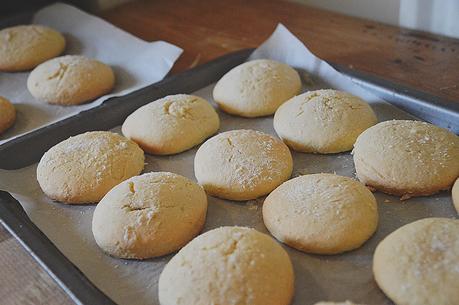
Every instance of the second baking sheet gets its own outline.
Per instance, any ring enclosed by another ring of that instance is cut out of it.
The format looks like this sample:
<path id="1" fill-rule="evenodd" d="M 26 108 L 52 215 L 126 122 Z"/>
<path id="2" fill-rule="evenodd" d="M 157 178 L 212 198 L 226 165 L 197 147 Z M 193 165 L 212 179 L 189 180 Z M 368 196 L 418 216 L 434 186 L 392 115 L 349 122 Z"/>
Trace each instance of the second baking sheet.
<path id="1" fill-rule="evenodd" d="M 63 55 L 82 55 L 99 60 L 111 66 L 115 73 L 115 87 L 111 92 L 89 103 L 76 106 L 66 106 L 50 105 L 42 101 L 35 100 L 27 89 L 27 79 L 30 71 L 11 73 L 0 72 L 0 95 L 9 99 L 15 106 L 17 110 L 17 119 L 15 125 L 5 133 L 0 135 L 0 144 L 36 129 L 79 113 L 83 111 L 97 106 L 109 98 L 115 96 L 121 96 L 162 80 L 170 70 L 182 51 L 180 48 L 163 41 L 149 42 L 144 41 L 120 29 L 97 17 L 86 13 L 72 6 L 61 3 L 56 3 L 40 10 L 34 15 L 32 23 L 46 25 L 63 33 L 66 39 L 66 48 Z"/>

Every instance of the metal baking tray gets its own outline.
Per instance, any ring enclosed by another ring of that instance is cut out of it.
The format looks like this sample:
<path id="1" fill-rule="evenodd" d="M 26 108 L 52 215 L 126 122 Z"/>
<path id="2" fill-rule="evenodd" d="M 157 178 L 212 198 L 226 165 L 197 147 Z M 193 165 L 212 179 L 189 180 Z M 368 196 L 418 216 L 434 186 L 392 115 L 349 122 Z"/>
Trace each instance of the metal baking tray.
<path id="1" fill-rule="evenodd" d="M 166 95 L 182 93 L 192 93 L 213 83 L 231 69 L 247 60 L 253 50 L 247 49 L 228 54 L 208 63 L 182 73 L 170 76 L 162 81 L 144 88 L 125 96 L 112 98 L 99 106 L 15 139 L 0 146 L 0 168 L 9 170 L 22 168 L 37 162 L 49 148 L 70 136 L 93 130 L 108 130 L 120 125 L 128 115 L 141 106 Z M 53 278 L 60 285 L 76 304 L 90 305 L 107 304 L 116 304 L 112 300 L 88 280 L 84 274 L 68 259 L 57 248 L 47 237 L 29 218 L 18 201 L 11 196 L 8 192 L 0 191 L 0 222 Z M 362 78 L 356 79 L 357 75 L 353 74 L 352 78 L 371 89 L 375 86 L 381 86 L 381 82 L 375 82 L 374 79 Z M 416 99 L 416 95 L 406 95 L 397 95 L 398 103 L 409 105 Z M 383 213 L 393 213 L 400 210 L 399 204 L 384 209 Z M 378 233 L 378 239 L 394 229 L 394 225 L 389 228 L 385 228 Z M 435 207 L 428 205 L 425 209 L 430 213 Z M 390 93 L 399 89 L 384 88 Z M 293 255 L 297 257 L 303 254 L 296 251 Z M 336 258 L 330 257 L 328 261 L 333 263 Z M 412 216 L 401 222 L 412 221 Z M 373 238 L 371 247 L 375 246 L 376 240 Z M 343 67 L 335 67 L 342 71 Z M 304 293 L 297 291 L 298 294 L 304 295 Z M 452 114 L 457 117 L 457 111 Z M 401 217 L 407 216 L 402 213 Z"/>

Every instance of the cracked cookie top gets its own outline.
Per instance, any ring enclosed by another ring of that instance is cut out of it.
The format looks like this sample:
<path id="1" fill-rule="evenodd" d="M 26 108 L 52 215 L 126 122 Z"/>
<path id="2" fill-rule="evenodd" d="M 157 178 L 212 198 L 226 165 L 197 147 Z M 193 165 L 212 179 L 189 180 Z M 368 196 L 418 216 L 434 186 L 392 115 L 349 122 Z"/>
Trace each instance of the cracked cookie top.
<path id="1" fill-rule="evenodd" d="M 196 154 L 194 163 L 195 175 L 198 181 L 209 194 L 225 199 L 236 200 L 249 200 L 265 195 L 289 178 L 292 172 L 293 162 L 289 149 L 282 141 L 268 134 L 253 130 L 232 130 L 217 135 L 205 142 L 199 149 Z"/>
<path id="2" fill-rule="evenodd" d="M 319 254 L 335 254 L 355 249 L 361 246 L 375 232 L 378 222 L 378 213 L 376 200 L 372 193 L 361 183 L 351 178 L 332 174 L 321 173 L 300 176 L 285 182 L 268 195 L 263 204 L 263 221 L 269 232 L 280 241 L 303 252 Z"/>
<path id="3" fill-rule="evenodd" d="M 37 167 L 37 179 L 44 193 L 50 198 L 64 203 L 73 204 L 93 203 L 97 202 L 113 187 L 124 180 L 140 173 L 144 166 L 144 153 L 137 144 L 116 133 L 101 131 L 89 132 L 72 137 L 54 146 L 43 155 Z"/>
<path id="4" fill-rule="evenodd" d="M 21 25 L 4 29 L 0 31 L 0 71 L 12 72 L 29 70 L 34 68 L 38 65 L 62 53 L 65 47 L 65 39 L 62 34 L 48 27 L 39 25 Z"/>
<path id="5" fill-rule="evenodd" d="M 259 59 L 246 62 L 234 68 L 224 75 L 217 83 L 213 91 L 213 98 L 222 110 L 231 114 L 247 117 L 256 117 L 269 115 L 273 114 L 280 105 L 300 92 L 301 86 L 301 80 L 297 71 L 285 64 L 276 61 L 264 59 Z"/>
<path id="6" fill-rule="evenodd" d="M 131 178 L 121 183 L 108 192 L 96 207 L 93 218 L 92 227 L 93 233 L 97 243 L 106 253 L 117 257 L 143 259 L 169 254 L 179 249 L 199 233 L 203 226 L 206 218 L 207 204 L 207 197 L 203 189 L 196 183 L 180 175 L 167 172 L 153 172 Z"/>
<path id="7" fill-rule="evenodd" d="M 405 199 L 415 196 L 429 195 L 451 187 L 459 175 L 459 137 L 450 131 L 425 122 L 410 120 L 392 120 L 379 123 L 363 132 L 358 138 L 354 146 L 353 155 L 357 176 L 360 181 L 373 188 L 391 194 L 400 196 Z"/>
<path id="8" fill-rule="evenodd" d="M 31 94 L 37 99 L 51 104 L 68 105 L 76 105 L 91 101 L 111 91 L 114 85 L 115 77 L 112 69 L 107 65 L 99 61 L 82 56 L 76 55 L 66 55 L 49 60 L 36 67 L 30 74 L 27 81 L 27 87 Z"/>
<path id="9" fill-rule="evenodd" d="M 274 127 L 277 133 L 288 146 L 297 151 L 315 153 L 337 153 L 351 150 L 358 136 L 366 129 L 377 123 L 377 118 L 371 107 L 364 100 L 345 92 L 328 89 L 322 90 L 310 91 L 292 98 L 279 107 L 274 116 Z"/>
<path id="10" fill-rule="evenodd" d="M 160 276 L 159 283 L 159 301 L 163 305 L 228 304 L 277 305 L 289 305 L 294 291 L 294 275 L 291 262 L 286 251 L 269 236 L 250 228 L 242 227 L 221 227 L 207 232 L 194 239 L 175 255 L 166 266 Z"/>
<path id="11" fill-rule="evenodd" d="M 210 103 L 202 98 L 196 96 L 180 94 L 165 97 L 141 107 L 127 117 L 122 127 L 122 133 L 140 145 L 144 151 L 153 154 L 165 155 L 179 153 L 189 149 L 201 143 L 207 138 L 216 132 L 220 125 L 219 116 Z"/>

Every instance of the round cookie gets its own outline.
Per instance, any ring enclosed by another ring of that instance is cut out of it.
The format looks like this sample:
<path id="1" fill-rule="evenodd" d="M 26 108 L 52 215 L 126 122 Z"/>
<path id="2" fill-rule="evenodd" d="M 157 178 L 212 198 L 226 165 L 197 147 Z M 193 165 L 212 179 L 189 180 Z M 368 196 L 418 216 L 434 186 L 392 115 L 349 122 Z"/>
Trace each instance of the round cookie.
<path id="1" fill-rule="evenodd" d="M 368 104 L 361 99 L 348 93 L 329 89 L 325 90 L 310 91 L 294 97 L 280 106 L 276 112 L 274 118 L 274 128 L 279 136 L 288 146 L 297 151 L 312 153 L 337 153 L 351 150 L 356 139 L 363 131 L 377 123 L 376 115 Z"/>
<path id="2" fill-rule="evenodd" d="M 161 274 L 159 280 L 159 300 L 161 305 L 230 304 L 275 305 L 289 305 L 294 293 L 294 275 L 292 265 L 289 257 L 285 250 L 270 237 L 253 229 L 241 227 L 221 227 L 202 234 L 193 240 L 178 252 L 168 263 Z"/>
<path id="3" fill-rule="evenodd" d="M 459 177 L 454 184 L 452 190 L 452 200 L 455 208 L 458 213 L 459 213 Z"/>
<path id="4" fill-rule="evenodd" d="M 67 55 L 52 59 L 41 64 L 34 69 L 30 74 L 27 81 L 27 87 L 30 92 L 36 99 L 44 101 L 50 104 L 67 105 L 76 105 L 91 101 L 111 91 L 114 85 L 115 79 L 113 71 L 110 67 L 99 61 L 76 55 Z"/>
<path id="5" fill-rule="evenodd" d="M 220 123 L 218 115 L 210 103 L 200 97 L 182 94 L 178 94 L 165 97 L 141 107 L 127 117 L 122 127 L 122 133 L 127 137 L 138 143 L 141 148 L 148 153 L 164 155 L 179 153 L 189 149 L 201 143 L 207 138 L 218 131 Z"/>
<path id="6" fill-rule="evenodd" d="M 301 88 L 301 80 L 299 75 L 294 69 L 287 65 L 279 62 L 263 59 L 246 62 L 234 68 L 224 75 L 217 83 L 213 91 L 213 98 L 222 110 L 228 113 L 245 117 L 256 117 L 269 115 L 273 114 L 280 105 L 300 92 Z"/>
<path id="7" fill-rule="evenodd" d="M 10 102 L 6 99 L 0 96 L 0 134 L 2 133 L 11 127 L 14 123 L 16 119 L 16 112 L 15 108 L 11 102 Z"/>
<path id="8" fill-rule="evenodd" d="M 144 166 L 144 153 L 137 144 L 116 133 L 101 131 L 83 133 L 69 138 L 52 147 L 42 157 L 37 168 L 37 179 L 42 190 L 51 199 L 65 203 L 72 204 L 94 203 L 100 201 L 109 190 L 121 182 L 140 173 Z"/>
<path id="9" fill-rule="evenodd" d="M 268 134 L 252 130 L 233 130 L 216 135 L 202 144 L 195 155 L 194 166 L 195 175 L 198 181 L 204 188 L 208 194 L 221 198 L 240 201 L 254 199 L 267 194 L 290 177 L 293 167 L 292 157 L 288 148 L 283 142 Z"/>
<path id="10" fill-rule="evenodd" d="M 263 221 L 270 233 L 280 241 L 294 248 L 308 253 L 325 254 L 335 254 L 355 249 L 359 247 L 370 238 L 377 228 L 378 218 L 377 204 L 374 196 L 364 185 L 353 179 L 332 174 L 313 174 L 298 177 L 285 182 L 268 195 L 263 204 Z"/>
<path id="11" fill-rule="evenodd" d="M 391 194 L 400 196 L 404 199 L 415 196 L 425 196 L 450 188 L 459 175 L 459 137 L 445 129 L 424 122 L 405 120 L 393 120 L 380 123 L 368 129 L 359 136 L 354 146 L 353 155 L 357 176 L 360 181 L 373 188 Z"/>
<path id="12" fill-rule="evenodd" d="M 386 295 L 395 303 L 401 305 L 407 304 L 426 305 L 448 305 L 457 304 L 459 297 L 459 220 L 444 218 L 425 218 L 406 225 L 396 230 L 380 242 L 375 251 L 373 261 L 373 271 L 376 282 Z"/>
<path id="13" fill-rule="evenodd" d="M 0 71 L 12 72 L 19 71 L 23 71 L 32 69 L 41 63 L 47 60 L 57 56 L 63 52 L 65 47 L 65 38 L 58 32 L 48 27 L 37 25 L 21 25 L 4 29 L 0 31 Z"/>
<path id="14" fill-rule="evenodd" d="M 166 172 L 154 172 L 136 176 L 124 181 L 109 191 L 97 205 L 93 215 L 92 228 L 94 237 L 98 245 L 107 253 L 116 257 L 133 259 L 143 259 L 165 255 L 180 249 L 200 232 L 205 222 L 207 207 L 207 196 L 203 189 L 196 183 L 182 176 Z"/>

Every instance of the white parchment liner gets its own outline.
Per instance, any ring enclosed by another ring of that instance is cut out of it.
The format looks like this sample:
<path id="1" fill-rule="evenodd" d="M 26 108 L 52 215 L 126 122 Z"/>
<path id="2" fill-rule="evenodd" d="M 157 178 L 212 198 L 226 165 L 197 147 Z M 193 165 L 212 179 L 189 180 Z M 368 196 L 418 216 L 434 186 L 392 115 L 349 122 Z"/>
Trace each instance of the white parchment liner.
<path id="1" fill-rule="evenodd" d="M 148 304 L 158 304 L 157 287 L 159 274 L 172 255 L 145 261 L 129 261 L 107 257 L 96 245 L 91 232 L 91 222 L 94 206 L 68 206 L 50 201 L 43 194 L 36 181 L 36 165 L 13 171 L 0 170 L 0 188 L 10 191 L 21 203 L 35 224 L 57 245 L 60 250 L 88 276 L 90 280 L 118 303 L 127 305 Z M 377 192 L 376 197 L 379 205 L 380 223 L 376 234 L 359 249 L 344 254 L 330 256 L 310 255 L 285 247 L 293 261 L 296 279 L 294 305 L 309 305 L 321 300 L 342 301 L 347 299 L 366 304 L 392 304 L 374 284 L 371 268 L 372 254 L 378 242 L 386 235 L 402 225 L 418 219 L 433 216 L 456 217 L 449 193 L 445 192 L 432 196 L 400 202 L 398 198 Z M 283 26 L 279 25 L 271 37 L 253 54 L 252 58 L 270 58 L 285 62 L 312 75 L 305 83 L 305 90 L 320 88 L 337 88 L 351 92 L 370 102 L 380 121 L 396 118 L 411 118 L 410 116 L 360 88 L 308 51 L 304 45 Z M 261 206 L 264 198 L 246 202 L 233 202 L 209 197 L 209 208 L 205 230 L 227 225 L 239 225 L 252 227 L 267 233 L 261 218 Z M 327 155 L 306 154 L 293 152 L 294 164 L 294 176 L 307 173 L 333 172 L 347 176 L 354 176 L 354 167 L 350 153 Z M 147 156 L 147 165 L 145 171 L 169 171 L 181 174 L 194 180 L 193 163 L 196 147 L 186 152 L 169 157 Z M 231 116 L 219 111 L 222 122 L 220 132 L 233 129 L 251 128 L 273 134 L 272 117 L 249 119 Z M 194 94 L 212 101 L 212 85 L 198 91 Z"/>

